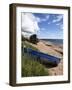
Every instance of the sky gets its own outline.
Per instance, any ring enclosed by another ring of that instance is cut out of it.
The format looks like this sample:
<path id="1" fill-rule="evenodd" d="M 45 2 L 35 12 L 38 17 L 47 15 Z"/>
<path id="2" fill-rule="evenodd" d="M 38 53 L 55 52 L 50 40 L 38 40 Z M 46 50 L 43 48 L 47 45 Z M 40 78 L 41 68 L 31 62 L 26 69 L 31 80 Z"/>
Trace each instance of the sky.
<path id="1" fill-rule="evenodd" d="M 40 39 L 63 39 L 63 15 L 61 14 L 54 14 L 50 13 L 52 14 L 48 13 L 44 14 L 46 13 L 22 13 L 22 34 L 28 36 L 35 33 L 36 35 L 37 33 L 37 37 Z"/>

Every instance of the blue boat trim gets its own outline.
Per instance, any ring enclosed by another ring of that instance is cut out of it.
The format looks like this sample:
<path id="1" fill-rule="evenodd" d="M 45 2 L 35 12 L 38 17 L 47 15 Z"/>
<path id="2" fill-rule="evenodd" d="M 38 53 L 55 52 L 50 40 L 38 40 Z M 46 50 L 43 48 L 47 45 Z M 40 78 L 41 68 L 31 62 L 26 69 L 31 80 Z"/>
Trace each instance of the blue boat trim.
<path id="1" fill-rule="evenodd" d="M 27 53 L 33 56 L 35 56 L 39 59 L 43 61 L 44 63 L 48 63 L 49 62 L 53 64 L 57 64 L 58 65 L 61 59 L 61 58 L 56 57 L 51 55 L 46 54 L 39 51 L 33 50 L 30 48 L 23 48 L 22 51 L 23 49 L 23 53 Z"/>

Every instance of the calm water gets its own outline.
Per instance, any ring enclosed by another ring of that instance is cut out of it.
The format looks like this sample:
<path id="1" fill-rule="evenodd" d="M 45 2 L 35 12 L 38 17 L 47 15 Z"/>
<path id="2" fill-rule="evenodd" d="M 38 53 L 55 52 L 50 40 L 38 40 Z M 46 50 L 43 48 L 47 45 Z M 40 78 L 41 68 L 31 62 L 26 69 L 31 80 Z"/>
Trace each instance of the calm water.
<path id="1" fill-rule="evenodd" d="M 42 40 L 47 42 L 48 41 L 49 41 L 54 44 L 57 45 L 63 45 L 63 39 L 42 39 Z"/>

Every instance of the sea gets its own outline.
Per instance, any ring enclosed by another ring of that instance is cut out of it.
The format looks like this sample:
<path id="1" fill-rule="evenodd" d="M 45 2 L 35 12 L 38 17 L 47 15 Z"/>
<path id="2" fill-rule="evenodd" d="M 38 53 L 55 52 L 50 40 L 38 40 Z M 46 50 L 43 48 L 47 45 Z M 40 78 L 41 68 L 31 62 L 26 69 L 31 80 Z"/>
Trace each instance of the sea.
<path id="1" fill-rule="evenodd" d="M 48 41 L 55 45 L 63 45 L 63 39 L 41 39 L 42 41 L 46 41 L 47 42 Z"/>

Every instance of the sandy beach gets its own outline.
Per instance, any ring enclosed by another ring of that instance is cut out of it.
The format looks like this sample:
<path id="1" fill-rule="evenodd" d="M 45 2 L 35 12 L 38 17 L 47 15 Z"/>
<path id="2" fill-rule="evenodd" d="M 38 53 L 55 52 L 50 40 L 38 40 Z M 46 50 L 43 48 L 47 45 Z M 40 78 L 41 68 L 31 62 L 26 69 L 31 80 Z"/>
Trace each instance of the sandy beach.
<path id="1" fill-rule="evenodd" d="M 52 75 L 62 75 L 63 73 L 63 47 L 62 46 L 58 46 L 54 45 L 50 42 L 46 42 L 48 43 L 40 41 L 36 44 L 29 43 L 31 44 L 31 45 L 35 47 L 40 51 L 47 54 L 57 57 L 61 58 L 61 60 L 59 64 L 58 65 L 58 66 L 50 68 L 48 68 L 49 74 Z M 27 41 L 27 43 L 28 43 L 28 42 Z"/>
<path id="2" fill-rule="evenodd" d="M 51 68 L 48 69 L 50 76 L 57 75 L 63 75 L 63 60 L 61 58 L 61 62 L 57 65 L 59 66 Z"/>

